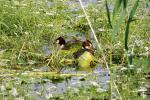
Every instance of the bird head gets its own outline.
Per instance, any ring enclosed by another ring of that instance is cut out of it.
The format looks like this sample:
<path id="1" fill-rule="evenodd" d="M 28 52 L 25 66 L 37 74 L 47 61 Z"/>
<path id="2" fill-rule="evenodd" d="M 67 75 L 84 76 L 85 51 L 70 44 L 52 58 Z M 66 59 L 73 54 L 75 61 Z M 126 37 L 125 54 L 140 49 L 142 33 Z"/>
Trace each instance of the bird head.
<path id="1" fill-rule="evenodd" d="M 82 47 L 87 50 L 92 50 L 93 48 L 92 42 L 86 39 L 84 42 L 83 40 Z"/>
<path id="2" fill-rule="evenodd" d="M 59 44 L 61 47 L 64 47 L 66 43 L 65 39 L 62 37 L 58 37 L 55 41 L 55 43 Z"/>

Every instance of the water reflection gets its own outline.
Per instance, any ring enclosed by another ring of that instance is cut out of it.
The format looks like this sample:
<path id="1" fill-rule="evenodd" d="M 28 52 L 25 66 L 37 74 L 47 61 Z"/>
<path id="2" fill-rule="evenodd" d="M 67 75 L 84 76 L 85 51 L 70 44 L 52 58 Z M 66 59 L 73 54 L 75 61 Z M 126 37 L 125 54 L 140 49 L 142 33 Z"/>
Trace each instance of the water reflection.
<path id="1" fill-rule="evenodd" d="M 84 6 L 88 6 L 90 4 L 97 4 L 98 1 L 102 1 L 100 0 L 82 0 L 82 2 Z M 45 0 L 46 5 L 49 7 L 56 5 L 58 2 L 56 2 L 53 0 Z M 77 0 L 68 0 L 67 3 L 68 4 L 70 5 L 75 4 L 80 2 Z M 37 6 L 40 2 L 40 0 L 35 0 Z"/>
<path id="2" fill-rule="evenodd" d="M 55 95 L 59 95 L 64 93 L 68 90 L 77 89 L 81 87 L 82 86 L 90 86 L 95 84 L 99 84 L 97 85 L 102 89 L 106 90 L 106 92 L 109 88 L 109 83 L 110 77 L 108 73 L 107 69 L 99 67 L 98 67 L 92 72 L 94 73 L 89 74 L 89 75 L 80 77 L 74 76 L 69 79 L 66 80 L 61 82 L 55 83 L 51 82 L 47 82 L 42 84 L 36 83 L 30 84 L 29 88 L 33 87 L 31 88 L 33 89 L 29 91 L 33 91 L 30 93 L 36 92 L 34 93 L 40 92 L 38 93 L 45 92 L 48 94 Z M 70 72 L 72 73 L 76 73 L 77 74 L 82 73 L 80 72 L 81 71 L 77 72 L 71 70 Z M 69 73 L 69 71 L 67 70 L 65 70 L 64 73 Z M 35 93 L 34 95 L 37 97 Z M 44 88 L 46 89 L 43 89 Z"/>

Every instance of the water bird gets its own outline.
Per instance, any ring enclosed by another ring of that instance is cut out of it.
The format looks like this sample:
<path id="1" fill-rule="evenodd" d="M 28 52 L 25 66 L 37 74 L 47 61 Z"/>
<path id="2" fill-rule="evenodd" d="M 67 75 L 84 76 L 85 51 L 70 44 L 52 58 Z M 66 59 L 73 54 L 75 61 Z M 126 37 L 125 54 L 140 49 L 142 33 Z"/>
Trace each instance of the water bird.
<path id="1" fill-rule="evenodd" d="M 82 49 L 78 50 L 77 52 L 73 53 L 74 57 L 76 60 L 78 64 L 80 70 L 91 70 L 91 67 L 92 69 L 95 65 L 95 61 L 94 52 L 96 50 L 94 50 L 92 42 L 90 40 L 86 39 L 86 40 L 82 42 Z"/>
<path id="2" fill-rule="evenodd" d="M 61 36 L 59 37 L 56 39 L 55 38 L 55 43 L 59 44 L 61 49 L 64 50 L 69 50 L 71 48 L 76 48 L 81 47 L 82 41 L 76 38 L 65 39 L 65 38 Z"/>
<path id="3" fill-rule="evenodd" d="M 67 36 L 69 37 L 61 36 L 57 38 L 56 38 L 54 42 L 59 47 L 57 51 L 58 53 L 59 51 L 59 57 L 63 58 L 60 60 L 60 63 L 63 65 L 72 65 L 74 61 L 73 57 L 73 53 L 76 52 L 81 48 L 82 48 L 82 41 L 76 37 L 71 37 Z"/>

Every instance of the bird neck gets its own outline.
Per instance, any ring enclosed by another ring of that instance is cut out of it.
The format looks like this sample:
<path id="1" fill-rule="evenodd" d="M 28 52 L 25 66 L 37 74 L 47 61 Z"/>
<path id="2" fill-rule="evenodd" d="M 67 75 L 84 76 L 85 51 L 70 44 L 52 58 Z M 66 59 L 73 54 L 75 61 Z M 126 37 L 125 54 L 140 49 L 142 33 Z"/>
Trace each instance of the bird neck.
<path id="1" fill-rule="evenodd" d="M 94 50 L 92 49 L 85 49 L 83 50 L 90 52 L 93 56 L 94 54 Z"/>

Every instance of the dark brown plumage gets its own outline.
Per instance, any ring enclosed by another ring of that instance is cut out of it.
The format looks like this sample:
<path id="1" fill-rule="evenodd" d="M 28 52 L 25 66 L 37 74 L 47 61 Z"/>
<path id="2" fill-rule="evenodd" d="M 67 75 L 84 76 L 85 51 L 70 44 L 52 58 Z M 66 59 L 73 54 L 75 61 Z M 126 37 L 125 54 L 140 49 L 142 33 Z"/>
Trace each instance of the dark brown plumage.
<path id="1" fill-rule="evenodd" d="M 82 47 L 84 48 L 79 50 L 73 54 L 74 56 L 74 58 L 79 58 L 85 51 L 89 52 L 93 55 L 94 55 L 94 51 L 93 46 L 91 42 L 92 41 L 90 41 L 86 39 L 86 40 L 82 42 Z"/>
<path id="2" fill-rule="evenodd" d="M 81 43 L 83 43 L 79 40 L 75 39 L 69 39 L 67 40 L 60 36 L 61 37 L 58 37 L 55 41 L 56 43 L 60 45 L 62 50 L 68 50 L 73 47 L 78 47 L 78 46 L 81 47 Z M 76 44 L 77 46 L 75 46 Z"/>
<path id="3" fill-rule="evenodd" d="M 60 45 L 65 45 L 66 43 L 65 39 L 63 37 L 59 37 L 55 40 L 57 44 L 58 43 Z"/>

